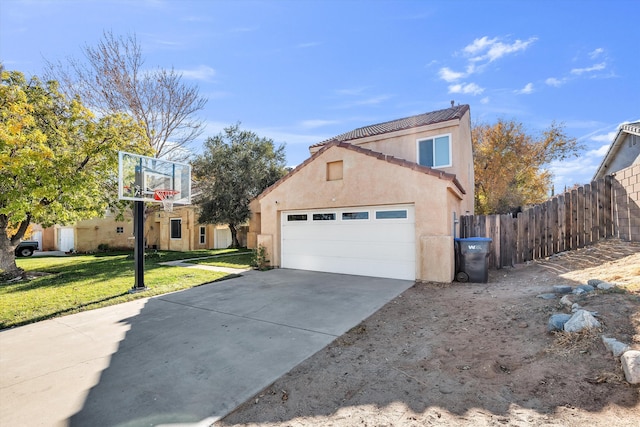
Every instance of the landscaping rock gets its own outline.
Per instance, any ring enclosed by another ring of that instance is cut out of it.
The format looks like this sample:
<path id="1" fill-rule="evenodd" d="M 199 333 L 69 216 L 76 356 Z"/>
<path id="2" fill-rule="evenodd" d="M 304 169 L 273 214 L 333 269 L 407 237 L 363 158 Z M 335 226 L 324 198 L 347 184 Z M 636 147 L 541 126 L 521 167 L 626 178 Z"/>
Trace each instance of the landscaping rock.
<path id="1" fill-rule="evenodd" d="M 605 337 L 607 336 L 602 336 L 602 340 L 606 348 L 611 351 L 614 357 L 620 357 L 624 353 L 630 350 L 630 346 L 619 341 L 613 338 Z"/>
<path id="2" fill-rule="evenodd" d="M 562 304 L 569 307 L 573 305 L 573 302 L 569 299 L 568 295 L 565 295 L 561 298 L 560 303 Z"/>
<path id="3" fill-rule="evenodd" d="M 572 314 L 581 309 L 582 309 L 582 305 L 581 307 L 578 303 L 575 303 L 571 305 Z"/>
<path id="4" fill-rule="evenodd" d="M 558 331 L 562 331 L 566 322 L 573 316 L 568 314 L 555 314 L 550 317 L 548 322 L 547 329 L 549 332 Z"/>
<path id="5" fill-rule="evenodd" d="M 589 328 L 599 328 L 601 325 L 599 321 L 589 312 L 585 310 L 577 310 L 571 317 L 564 325 L 564 330 L 568 332 L 578 332 L 584 329 Z"/>
<path id="6" fill-rule="evenodd" d="M 574 291 L 575 292 L 578 290 L 582 290 L 587 293 L 593 292 L 595 291 L 595 287 L 587 284 L 588 285 L 578 285 Z"/>
<path id="7" fill-rule="evenodd" d="M 605 282 L 599 279 L 589 279 L 587 282 L 588 285 L 595 287 L 597 287 L 598 284 L 603 283 Z"/>
<path id="8" fill-rule="evenodd" d="M 617 285 L 606 282 L 602 282 L 597 285 L 597 289 L 602 290 L 609 290 L 615 287 Z"/>
<path id="9" fill-rule="evenodd" d="M 572 292 L 572 287 L 568 285 L 555 285 L 553 286 L 554 292 L 561 294 L 567 294 Z"/>
<path id="10" fill-rule="evenodd" d="M 640 351 L 635 350 L 631 350 L 624 353 L 621 357 L 622 367 L 627 381 L 632 384 L 640 384 Z"/>
<path id="11" fill-rule="evenodd" d="M 543 294 L 537 295 L 537 298 L 539 298 L 547 300 L 554 299 L 556 298 L 556 294 L 554 293 L 545 293 Z"/>

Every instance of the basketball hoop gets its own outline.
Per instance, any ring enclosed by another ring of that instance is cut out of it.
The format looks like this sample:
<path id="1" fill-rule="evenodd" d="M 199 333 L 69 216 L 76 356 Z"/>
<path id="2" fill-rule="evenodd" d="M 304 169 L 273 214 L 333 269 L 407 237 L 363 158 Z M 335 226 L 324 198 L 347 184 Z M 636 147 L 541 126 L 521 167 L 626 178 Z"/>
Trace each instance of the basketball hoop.
<path id="1" fill-rule="evenodd" d="M 157 200 L 161 202 L 163 206 L 163 210 L 169 212 L 173 212 L 173 196 L 179 193 L 179 191 L 162 189 L 160 190 L 154 190 L 154 200 Z"/>

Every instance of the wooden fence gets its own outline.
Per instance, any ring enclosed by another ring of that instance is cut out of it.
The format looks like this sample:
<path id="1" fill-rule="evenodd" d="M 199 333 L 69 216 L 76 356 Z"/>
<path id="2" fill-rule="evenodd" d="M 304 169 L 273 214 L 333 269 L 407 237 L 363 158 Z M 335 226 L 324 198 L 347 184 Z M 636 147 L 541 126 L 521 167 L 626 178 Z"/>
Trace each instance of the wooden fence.
<path id="1" fill-rule="evenodd" d="M 492 238 L 491 250 L 489 258 L 489 267 L 500 268 L 547 257 L 560 252 L 581 248 L 613 236 L 615 232 L 613 179 L 610 175 L 604 178 L 554 197 L 542 204 L 531 207 L 517 214 L 517 218 L 510 215 L 495 215 L 485 216 L 469 215 L 460 217 L 460 237 L 487 237 Z"/>

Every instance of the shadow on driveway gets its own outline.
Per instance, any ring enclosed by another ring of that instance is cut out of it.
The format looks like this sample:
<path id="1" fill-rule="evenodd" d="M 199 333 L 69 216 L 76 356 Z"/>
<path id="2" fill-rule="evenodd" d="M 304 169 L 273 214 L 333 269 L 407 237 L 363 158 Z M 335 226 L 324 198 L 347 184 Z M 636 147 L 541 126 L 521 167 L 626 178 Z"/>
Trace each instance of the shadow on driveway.
<path id="1" fill-rule="evenodd" d="M 274 270 L 266 272 L 250 272 L 239 278 L 149 299 L 138 315 L 119 320 L 129 328 L 95 386 L 90 390 L 81 410 L 69 418 L 70 426 L 136 426 L 181 423 L 207 425 L 224 416 L 240 404 L 366 318 L 412 285 L 412 281 L 405 281 L 292 270 Z"/>

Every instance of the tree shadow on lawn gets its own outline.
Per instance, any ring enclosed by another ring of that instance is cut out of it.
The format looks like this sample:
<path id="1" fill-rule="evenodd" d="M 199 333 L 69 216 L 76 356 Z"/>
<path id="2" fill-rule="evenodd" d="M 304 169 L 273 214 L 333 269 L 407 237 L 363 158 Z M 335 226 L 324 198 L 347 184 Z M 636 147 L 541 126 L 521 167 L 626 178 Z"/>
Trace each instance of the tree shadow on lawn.
<path id="1" fill-rule="evenodd" d="M 112 256 L 96 259 L 81 260 L 76 263 L 65 265 L 57 265 L 39 269 L 37 270 L 48 274 L 24 281 L 3 285 L 9 287 L 5 291 L 5 293 L 23 292 L 42 288 L 66 286 L 71 282 L 75 282 L 84 279 L 93 279 L 97 280 L 112 279 L 118 277 L 124 277 L 130 275 L 133 270 L 133 261 L 121 255 L 118 259 Z"/>

